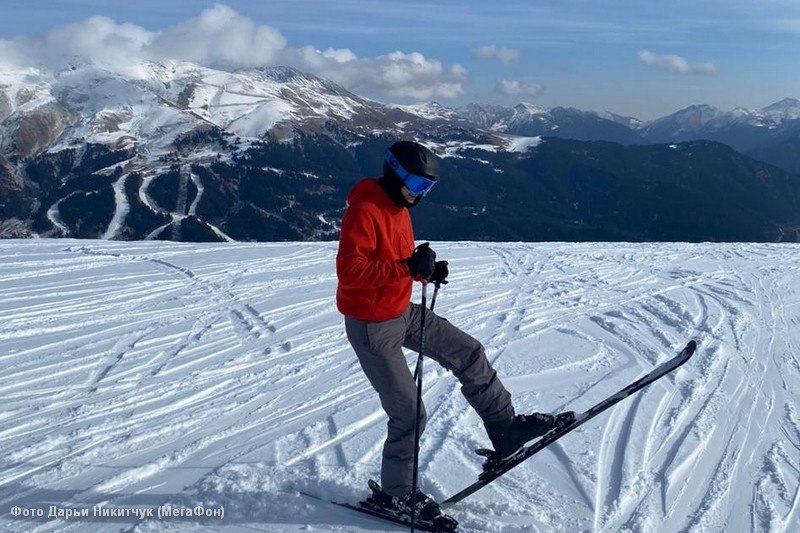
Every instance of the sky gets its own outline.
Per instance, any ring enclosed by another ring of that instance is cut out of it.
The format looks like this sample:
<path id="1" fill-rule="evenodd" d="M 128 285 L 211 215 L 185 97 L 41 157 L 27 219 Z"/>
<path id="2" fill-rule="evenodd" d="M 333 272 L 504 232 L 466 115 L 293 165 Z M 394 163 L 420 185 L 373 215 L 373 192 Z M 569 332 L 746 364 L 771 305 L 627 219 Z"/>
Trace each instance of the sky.
<path id="1" fill-rule="evenodd" d="M 669 114 L 692 104 L 710 104 L 727 110 L 739 106 L 757 109 L 787 97 L 800 98 L 800 71 L 796 57 L 800 48 L 800 0 L 679 0 L 655 3 L 638 0 L 478 0 L 337 0 L 230 0 L 223 2 L 172 0 L 100 1 L 16 0 L 4 6 L 0 26 L 0 68 L 31 66 L 57 69 L 80 55 L 116 69 L 138 60 L 186 59 L 219 69 L 285 64 L 331 79 L 362 96 L 393 103 L 435 101 L 450 108 L 472 102 L 513 105 L 523 101 L 544 107 L 569 106 L 590 110 L 605 110 L 646 120 Z"/>

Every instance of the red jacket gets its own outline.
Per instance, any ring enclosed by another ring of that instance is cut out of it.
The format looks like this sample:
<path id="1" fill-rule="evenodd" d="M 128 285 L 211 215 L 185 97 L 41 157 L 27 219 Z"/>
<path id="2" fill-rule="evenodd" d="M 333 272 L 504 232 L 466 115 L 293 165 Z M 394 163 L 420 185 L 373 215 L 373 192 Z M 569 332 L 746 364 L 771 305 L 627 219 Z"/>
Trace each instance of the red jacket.
<path id="1" fill-rule="evenodd" d="M 376 179 L 364 178 L 355 184 L 348 195 L 348 206 L 343 217 L 336 264 L 338 281 L 337 294 L 337 307 L 342 314 L 367 321 L 383 321 L 398 316 L 404 312 L 410 300 L 413 282 L 407 266 L 400 260 L 410 257 L 414 248 L 414 238 L 408 209 L 396 205 L 381 187 Z"/>

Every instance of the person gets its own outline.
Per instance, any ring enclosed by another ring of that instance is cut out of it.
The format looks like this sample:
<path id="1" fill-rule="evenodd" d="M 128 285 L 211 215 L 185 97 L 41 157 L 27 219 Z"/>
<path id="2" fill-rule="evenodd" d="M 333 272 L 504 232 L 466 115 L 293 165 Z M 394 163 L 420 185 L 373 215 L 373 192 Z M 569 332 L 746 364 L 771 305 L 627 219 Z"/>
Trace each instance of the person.
<path id="1" fill-rule="evenodd" d="M 410 141 L 399 141 L 384 152 L 383 173 L 379 178 L 363 178 L 350 189 L 342 222 L 336 265 L 338 283 L 336 297 L 338 310 L 343 314 L 347 337 L 388 418 L 388 434 L 384 443 L 381 470 L 381 487 L 385 505 L 410 514 L 416 411 L 416 385 L 409 369 L 402 348 L 419 351 L 421 306 L 410 302 L 413 282 L 446 283 L 449 272 L 448 261 L 436 260 L 436 252 L 426 242 L 416 247 L 409 212 L 439 183 L 439 161 L 426 146 Z M 527 442 L 552 429 L 561 420 L 549 414 L 516 415 L 511 396 L 490 364 L 481 343 L 429 309 L 425 314 L 425 355 L 452 372 L 461 384 L 461 392 L 482 419 L 497 458 L 509 458 Z M 418 490 L 415 513 L 430 516 L 439 512 L 436 502 Z M 419 422 L 421 435 L 425 426 L 426 416 L 423 407 Z"/>

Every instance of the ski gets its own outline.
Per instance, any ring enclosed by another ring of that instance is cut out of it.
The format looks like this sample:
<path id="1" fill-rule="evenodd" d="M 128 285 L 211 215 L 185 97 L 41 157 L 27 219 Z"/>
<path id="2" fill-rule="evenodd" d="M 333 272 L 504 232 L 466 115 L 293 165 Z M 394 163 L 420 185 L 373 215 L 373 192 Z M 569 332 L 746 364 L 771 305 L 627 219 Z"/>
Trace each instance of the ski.
<path id="1" fill-rule="evenodd" d="M 331 502 L 336 505 L 357 511 L 378 518 L 389 521 L 409 529 L 411 524 L 409 520 L 385 513 L 367 506 L 362 502 L 357 505 L 343 502 Z M 428 532 L 437 533 L 451 533 L 457 531 L 456 529 L 448 529 L 438 528 L 432 524 L 423 520 L 417 519 L 415 523 L 415 529 Z"/>
<path id="2" fill-rule="evenodd" d="M 482 488 L 562 437 L 616 404 L 676 369 L 688 361 L 694 353 L 696 348 L 696 342 L 692 339 L 676 356 L 663 363 L 644 376 L 582 413 L 576 415 L 574 422 L 564 426 L 553 429 L 531 445 L 524 448 L 515 455 L 503 461 L 499 461 L 489 458 L 486 463 L 484 472 L 480 475 L 478 480 L 441 503 L 442 508 L 450 507 Z M 489 456 L 495 452 L 479 449 L 478 454 Z"/>

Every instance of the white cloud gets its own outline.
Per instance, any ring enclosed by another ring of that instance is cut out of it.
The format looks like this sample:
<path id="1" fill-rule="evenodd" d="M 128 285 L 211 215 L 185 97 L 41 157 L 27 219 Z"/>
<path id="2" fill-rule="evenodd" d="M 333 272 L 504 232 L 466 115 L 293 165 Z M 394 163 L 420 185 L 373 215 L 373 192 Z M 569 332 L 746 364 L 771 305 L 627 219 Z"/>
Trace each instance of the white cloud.
<path id="1" fill-rule="evenodd" d="M 691 63 L 682 57 L 670 54 L 666 55 L 658 55 L 643 49 L 638 55 L 641 61 L 650 66 L 673 72 L 684 74 L 713 74 L 717 72 L 717 66 L 711 62 L 695 63 Z"/>
<path id="2" fill-rule="evenodd" d="M 132 24 L 118 24 L 109 18 L 97 16 L 79 22 L 60 26 L 41 36 L 35 37 L 22 37 L 11 40 L 0 40 L 0 64 L 8 64 L 27 67 L 31 66 L 47 69 L 59 69 L 73 63 L 78 59 L 109 67 L 122 66 L 141 59 L 154 35 L 156 35 Z"/>
<path id="3" fill-rule="evenodd" d="M 240 15 L 228 6 L 217 4 L 212 8 L 204 10 L 199 16 L 170 28 L 157 35 L 150 44 L 148 52 L 158 59 L 179 59 L 216 67 L 244 67 L 259 66 L 272 63 L 286 46 L 286 39 L 277 29 L 263 25 L 257 25 L 251 20 Z"/>
<path id="4" fill-rule="evenodd" d="M 521 54 L 519 50 L 508 48 L 501 48 L 494 45 L 489 45 L 473 49 L 472 53 L 473 57 L 480 59 L 496 59 L 505 64 L 510 63 L 519 59 Z"/>
<path id="5" fill-rule="evenodd" d="M 287 40 L 277 28 L 258 24 L 225 5 L 218 4 L 196 17 L 159 32 L 151 32 L 133 24 L 119 23 L 104 17 L 95 17 L 76 23 L 57 27 L 42 36 L 0 39 L 0 64 L 58 70 L 78 62 L 90 62 L 113 71 L 123 71 L 144 61 L 184 60 L 215 68 L 228 69 L 281 65 L 288 65 L 332 80 L 352 90 L 364 90 L 419 99 L 455 97 L 463 93 L 463 84 L 468 76 L 467 69 L 457 64 L 446 66 L 440 61 L 415 52 L 407 53 L 399 51 L 375 57 L 359 57 L 349 49 L 329 49 L 322 51 L 311 45 L 300 47 L 287 47 Z"/>
<path id="6" fill-rule="evenodd" d="M 525 83 L 515 80 L 501 80 L 496 87 L 497 92 L 508 95 L 522 95 L 533 96 L 539 94 L 542 90 L 542 86 L 538 84 Z"/>
<path id="7" fill-rule="evenodd" d="M 356 55 L 352 51 L 348 49 L 335 49 L 330 48 L 321 54 L 325 57 L 331 59 L 338 63 L 344 63 L 358 59 Z"/>
<path id="8" fill-rule="evenodd" d="M 330 50 L 323 52 L 308 46 L 300 49 L 287 49 L 280 55 L 284 62 L 303 70 L 312 72 L 354 90 L 385 92 L 393 95 L 418 99 L 429 99 L 434 97 L 453 98 L 463 94 L 463 83 L 467 78 L 467 71 L 460 65 L 456 64 L 447 69 L 440 61 L 427 58 L 418 52 L 408 53 L 398 51 L 385 55 L 372 58 L 358 58 L 348 50 Z"/>

